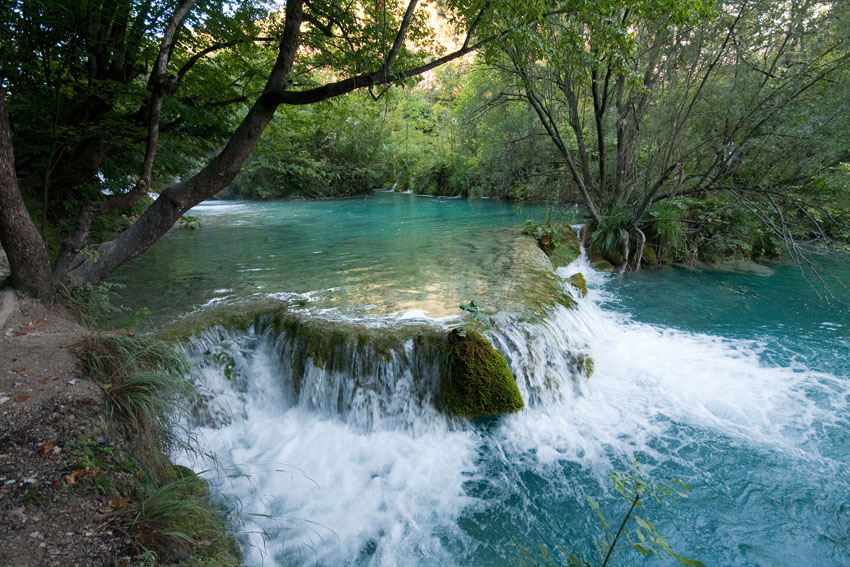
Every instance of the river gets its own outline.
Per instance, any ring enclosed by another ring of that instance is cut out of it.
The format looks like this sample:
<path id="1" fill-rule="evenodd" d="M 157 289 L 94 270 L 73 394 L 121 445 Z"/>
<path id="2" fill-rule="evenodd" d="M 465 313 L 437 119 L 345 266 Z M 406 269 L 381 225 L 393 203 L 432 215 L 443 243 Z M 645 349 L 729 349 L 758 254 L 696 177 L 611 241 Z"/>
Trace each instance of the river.
<path id="1" fill-rule="evenodd" d="M 304 368 L 299 393 L 294 393 L 289 363 L 293 340 L 259 329 L 210 331 L 186 347 L 208 389 L 207 419 L 192 424 L 199 444 L 217 460 L 187 460 L 198 469 L 218 469 L 226 474 L 207 473 L 219 498 L 230 506 L 245 535 L 246 560 L 253 565 L 504 565 L 521 557 L 518 543 L 530 549 L 567 547 L 596 564 L 592 540 L 603 536 L 587 497 L 595 499 L 615 526 L 628 508 L 608 478 L 636 457 L 653 479 L 679 478 L 692 488 L 689 498 L 642 510 L 679 553 L 711 565 L 850 565 L 850 359 L 850 313 L 845 302 L 821 299 L 797 267 L 775 263 L 723 270 L 673 268 L 617 275 L 595 272 L 581 259 L 558 274 L 585 273 L 590 293 L 572 309 L 552 306 L 544 320 L 524 321 L 498 314 L 488 337 L 508 358 L 528 407 L 518 414 L 473 422 L 447 418 L 436 410 L 428 386 L 429 367 L 410 345 L 372 361 L 368 350 L 351 350 L 352 364 L 331 370 Z M 203 222 L 199 231 L 174 230 L 148 252 L 118 271 L 112 281 L 126 285 L 122 301 L 132 309 L 150 308 L 155 326 L 167 325 L 189 313 L 262 297 L 298 305 L 313 317 L 359 322 L 378 330 L 415 322 L 438 327 L 456 324 L 457 304 L 472 299 L 487 304 L 504 229 L 543 215 L 541 208 L 520 208 L 493 201 L 427 199 L 408 195 L 379 194 L 368 198 L 327 202 L 204 203 L 191 212 Z M 568 362 L 570 350 L 581 350 L 596 362 L 591 378 L 577 377 Z M 615 555 L 615 565 L 659 565 L 661 560 L 624 549 Z M 831 272 L 850 282 L 848 266 L 833 263 Z M 838 300 L 850 301 L 846 288 L 833 284 Z M 228 364 L 211 363 L 210 354 L 225 352 Z"/>

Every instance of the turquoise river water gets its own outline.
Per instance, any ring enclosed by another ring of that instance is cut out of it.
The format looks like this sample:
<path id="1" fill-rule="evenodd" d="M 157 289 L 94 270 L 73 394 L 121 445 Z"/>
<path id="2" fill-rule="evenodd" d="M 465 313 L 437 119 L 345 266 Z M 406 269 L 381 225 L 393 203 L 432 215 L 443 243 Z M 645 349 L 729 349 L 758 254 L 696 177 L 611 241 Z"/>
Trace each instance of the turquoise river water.
<path id="1" fill-rule="evenodd" d="M 228 476 L 209 475 L 219 497 L 230 504 L 244 535 L 247 562 L 252 565 L 511 565 L 520 555 L 518 542 L 528 548 L 566 546 L 597 564 L 592 539 L 600 537 L 599 524 L 584 495 L 594 497 L 614 525 L 628 507 L 612 489 L 609 475 L 637 456 L 653 479 L 680 478 L 693 489 L 689 498 L 643 511 L 678 552 L 712 566 L 850 566 L 850 319 L 847 264 L 831 264 L 837 300 L 823 301 L 795 266 L 774 264 L 724 271 L 675 268 L 618 275 L 597 273 L 581 259 L 558 274 L 586 273 L 590 293 L 574 309 L 554 308 L 544 322 L 522 324 L 498 318 L 489 338 L 508 358 L 528 407 L 519 414 L 471 423 L 448 419 L 413 395 L 407 358 L 380 362 L 373 397 L 347 398 L 346 382 L 366 378 L 316 371 L 315 380 L 339 382 L 333 389 L 321 384 L 298 398 L 287 385 L 286 343 L 257 331 L 218 331 L 186 347 L 209 384 L 211 420 L 194 424 L 195 433 Z M 314 315 L 381 326 L 417 321 L 439 326 L 455 323 L 458 303 L 475 298 L 485 304 L 490 290 L 504 285 L 493 272 L 505 250 L 497 245 L 504 229 L 543 212 L 492 201 L 443 200 L 381 193 L 344 202 L 204 203 L 191 212 L 203 221 L 199 231 L 176 230 L 112 278 L 126 286 L 121 301 L 133 309 L 149 307 L 158 326 L 191 312 L 259 296 L 300 302 Z M 573 347 L 595 359 L 595 374 L 577 380 L 559 361 Z M 241 379 L 230 380 L 203 356 L 226 349 Z M 611 565 L 674 564 L 624 549 Z M 200 470 L 213 468 L 203 459 L 188 462 Z M 560 383 L 557 396 L 540 384 Z"/>

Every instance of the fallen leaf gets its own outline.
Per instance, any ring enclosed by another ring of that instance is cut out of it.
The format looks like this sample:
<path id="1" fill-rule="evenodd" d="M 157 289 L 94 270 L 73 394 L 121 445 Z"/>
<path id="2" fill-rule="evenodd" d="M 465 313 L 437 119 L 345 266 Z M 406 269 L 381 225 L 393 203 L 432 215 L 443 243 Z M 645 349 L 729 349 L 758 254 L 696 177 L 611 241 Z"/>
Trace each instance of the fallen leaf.
<path id="1" fill-rule="evenodd" d="M 126 333 L 127 337 L 131 338 L 135 337 L 135 333 L 129 332 Z"/>
<path id="2" fill-rule="evenodd" d="M 40 450 L 42 454 L 46 454 L 50 452 L 54 449 L 54 444 L 51 442 L 46 442 L 42 445 Z"/>
<path id="3" fill-rule="evenodd" d="M 22 336 L 38 330 L 43 330 L 45 327 L 44 323 L 38 320 L 37 320 L 29 324 L 24 326 L 18 331 L 16 333 L 17 336 Z"/>
<path id="4" fill-rule="evenodd" d="M 89 466 L 91 467 L 87 467 L 84 471 L 83 478 L 90 479 L 94 478 L 98 473 L 100 471 L 99 467 L 95 466 Z"/>
<path id="5" fill-rule="evenodd" d="M 62 343 L 60 346 L 60 348 L 66 348 L 70 347 L 74 345 L 74 342 L 72 341 L 70 342 Z"/>
<path id="6" fill-rule="evenodd" d="M 38 381 L 42 384 L 47 384 L 54 381 L 58 379 L 58 375 L 53 375 L 41 379 Z"/>
<path id="7" fill-rule="evenodd" d="M 20 373 L 25 371 L 26 369 L 26 367 L 19 366 L 19 367 L 12 368 L 15 373 Z"/>
<path id="8" fill-rule="evenodd" d="M 85 348 L 84 347 L 83 345 L 80 345 L 72 349 L 76 352 L 83 352 L 81 351 Z"/>
<path id="9" fill-rule="evenodd" d="M 23 394 L 15 397 L 14 400 L 17 403 L 22 403 L 26 401 L 32 396 L 24 394 Z"/>
<path id="10" fill-rule="evenodd" d="M 68 485 L 74 485 L 77 479 L 81 477 L 85 473 L 85 469 L 74 469 L 71 474 L 65 476 L 65 480 Z"/>
<path id="11" fill-rule="evenodd" d="M 119 497 L 108 501 L 108 505 L 113 508 L 118 508 L 125 507 L 129 505 L 129 500 L 123 497 Z"/>

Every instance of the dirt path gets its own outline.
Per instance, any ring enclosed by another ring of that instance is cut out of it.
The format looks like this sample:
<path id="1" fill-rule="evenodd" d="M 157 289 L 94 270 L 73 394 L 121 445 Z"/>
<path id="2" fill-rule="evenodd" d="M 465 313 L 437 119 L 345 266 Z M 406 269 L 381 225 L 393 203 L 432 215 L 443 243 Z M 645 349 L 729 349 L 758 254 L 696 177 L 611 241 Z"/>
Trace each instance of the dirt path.
<path id="1" fill-rule="evenodd" d="M 116 495 L 116 487 L 104 485 L 102 473 L 86 466 L 85 446 L 96 451 L 106 442 L 103 436 L 108 427 L 104 420 L 104 398 L 100 387 L 82 375 L 80 362 L 81 344 L 89 333 L 65 316 L 29 299 L 17 298 L 11 290 L 5 290 L 0 305 L 0 564 L 19 567 L 40 566 L 113 566 L 126 544 L 124 537 L 114 530 L 115 522 L 108 502 Z"/>

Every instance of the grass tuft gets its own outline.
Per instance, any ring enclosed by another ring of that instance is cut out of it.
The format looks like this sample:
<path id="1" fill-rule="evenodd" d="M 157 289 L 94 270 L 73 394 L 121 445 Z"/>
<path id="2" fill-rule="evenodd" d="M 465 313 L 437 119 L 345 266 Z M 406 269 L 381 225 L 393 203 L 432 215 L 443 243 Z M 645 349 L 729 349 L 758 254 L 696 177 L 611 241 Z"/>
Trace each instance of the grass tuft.
<path id="1" fill-rule="evenodd" d="M 153 564 L 164 564 L 179 561 L 188 565 L 232 567 L 241 565 L 241 552 L 224 519 L 224 511 L 209 503 L 207 483 L 187 468 L 174 466 L 172 480 L 163 484 L 150 484 L 144 497 L 123 510 L 120 515 L 126 520 L 129 532 L 132 536 L 131 545 L 140 556 L 154 557 Z"/>
<path id="2" fill-rule="evenodd" d="M 137 433 L 149 427 L 166 439 L 170 438 L 175 412 L 182 406 L 181 401 L 187 399 L 192 390 L 185 376 L 189 369 L 188 363 L 183 355 L 171 345 L 159 340 L 114 334 L 99 334 L 88 339 L 86 361 L 91 374 L 102 386 L 107 396 L 107 405 L 111 415 L 116 415 L 126 420 Z"/>

